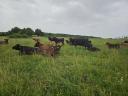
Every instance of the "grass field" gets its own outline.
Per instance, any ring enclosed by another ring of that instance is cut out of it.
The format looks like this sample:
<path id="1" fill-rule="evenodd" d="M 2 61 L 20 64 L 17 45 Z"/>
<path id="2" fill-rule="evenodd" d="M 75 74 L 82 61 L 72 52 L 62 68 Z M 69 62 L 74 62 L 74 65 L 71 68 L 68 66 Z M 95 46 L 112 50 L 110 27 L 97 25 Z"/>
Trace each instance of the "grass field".
<path id="1" fill-rule="evenodd" d="M 44 56 L 40 55 L 25 55 L 19 56 L 18 52 L 16 50 L 12 50 L 12 46 L 18 43 L 25 45 L 33 46 L 34 45 L 34 41 L 30 38 L 26 39 L 10 39 L 8 45 L 4 45 L 0 46 L 0 96 L 128 96 L 128 48 L 122 48 L 118 50 L 111 49 L 111 50 L 106 47 L 105 44 L 106 41 L 115 42 L 119 42 L 122 40 L 117 40 L 109 39 L 111 40 L 103 39 L 92 39 L 93 45 L 94 45 L 102 50 L 99 52 L 90 52 L 81 47 L 76 47 L 70 46 L 66 44 L 61 48 L 60 54 L 53 58 L 45 55 Z M 48 42 L 47 39 L 42 37 L 42 42 Z M 5 37 L 0 37 L 1 39 Z"/>

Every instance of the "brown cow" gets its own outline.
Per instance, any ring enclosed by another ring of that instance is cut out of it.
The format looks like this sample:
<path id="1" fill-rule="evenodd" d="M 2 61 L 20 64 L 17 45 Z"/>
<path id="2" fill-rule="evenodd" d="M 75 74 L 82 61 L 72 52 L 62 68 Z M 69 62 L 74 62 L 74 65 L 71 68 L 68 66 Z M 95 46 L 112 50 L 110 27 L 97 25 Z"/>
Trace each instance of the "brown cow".
<path id="1" fill-rule="evenodd" d="M 114 48 L 118 49 L 119 47 L 120 49 L 120 44 L 112 44 L 108 42 L 105 44 L 107 45 L 109 49 Z"/>
<path id="2" fill-rule="evenodd" d="M 35 43 L 34 47 L 38 47 L 39 49 L 39 53 L 43 54 L 47 54 L 49 56 L 55 56 L 56 53 L 58 53 L 61 47 L 60 45 L 56 46 L 51 45 L 47 44 L 43 44 L 38 41 L 38 42 Z"/>
<path id="3" fill-rule="evenodd" d="M 1 42 L 0 40 L 0 45 L 7 44 L 8 44 L 8 39 L 4 39 L 4 42 L 3 39 Z"/>
<path id="4" fill-rule="evenodd" d="M 128 48 L 128 40 L 126 40 L 120 44 L 122 46 L 120 47 L 127 48 Z"/>
<path id="5" fill-rule="evenodd" d="M 120 46 L 124 48 L 128 48 L 128 43 L 121 43 Z"/>

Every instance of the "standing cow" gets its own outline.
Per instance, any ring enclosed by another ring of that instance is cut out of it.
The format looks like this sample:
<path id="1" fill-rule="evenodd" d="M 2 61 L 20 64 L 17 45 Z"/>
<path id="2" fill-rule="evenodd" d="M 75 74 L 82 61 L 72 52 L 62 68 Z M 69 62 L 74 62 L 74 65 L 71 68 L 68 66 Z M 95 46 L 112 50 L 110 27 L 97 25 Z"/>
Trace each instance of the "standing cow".
<path id="1" fill-rule="evenodd" d="M 82 46 L 86 48 L 91 48 L 92 46 L 91 41 L 87 40 L 89 39 L 85 39 L 73 38 L 69 38 L 69 40 L 66 40 L 67 43 L 71 45 L 78 46 Z"/>
<path id="2" fill-rule="evenodd" d="M 57 46 L 58 43 L 62 43 L 63 46 L 64 44 L 64 38 L 51 37 L 48 37 L 49 41 L 54 41 Z"/>
<path id="3" fill-rule="evenodd" d="M 113 48 L 117 49 L 120 48 L 120 44 L 114 44 L 107 42 L 106 45 L 107 45 L 109 49 Z"/>

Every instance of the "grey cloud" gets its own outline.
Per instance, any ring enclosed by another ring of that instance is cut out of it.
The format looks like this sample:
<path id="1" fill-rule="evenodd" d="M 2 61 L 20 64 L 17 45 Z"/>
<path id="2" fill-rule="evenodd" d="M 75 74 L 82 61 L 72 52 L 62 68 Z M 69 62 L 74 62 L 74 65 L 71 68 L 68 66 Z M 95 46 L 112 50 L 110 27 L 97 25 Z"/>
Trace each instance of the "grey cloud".
<path id="1" fill-rule="evenodd" d="M 127 29 L 128 22 L 128 18 L 127 20 L 128 14 L 128 1 L 126 0 L 5 0 L 1 0 L 0 5 L 0 22 L 1 20 L 0 27 L 0 31 L 6 31 L 15 26 L 24 27 L 32 27 L 33 29 L 37 28 L 41 28 L 44 31 L 60 33 L 66 33 L 75 34 L 88 35 L 106 37 L 116 37 L 124 35 L 128 35 L 128 27 Z"/>

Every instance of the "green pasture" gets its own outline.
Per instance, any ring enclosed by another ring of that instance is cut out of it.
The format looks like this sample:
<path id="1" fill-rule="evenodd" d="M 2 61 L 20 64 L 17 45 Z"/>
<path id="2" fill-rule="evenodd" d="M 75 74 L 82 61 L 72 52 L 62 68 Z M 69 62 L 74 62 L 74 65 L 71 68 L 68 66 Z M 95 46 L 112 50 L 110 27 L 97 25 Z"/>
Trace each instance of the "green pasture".
<path id="1" fill-rule="evenodd" d="M 21 39 L 9 39 L 9 44 L 7 45 L 0 45 L 0 96 L 128 96 L 128 48 L 112 49 L 108 49 L 105 44 L 107 41 L 115 43 L 118 42 L 122 42 L 122 40 L 108 39 L 91 39 L 93 45 L 101 49 L 101 51 L 99 52 L 91 52 L 84 49 L 86 48 L 80 47 L 76 47 L 65 44 L 60 51 L 60 52 L 61 53 L 54 57 L 49 57 L 46 55 L 24 55 L 20 56 L 16 50 L 12 50 L 12 46 L 13 46 L 18 43 L 23 44 L 21 45 L 34 46 L 35 42 L 30 38 L 25 39 L 19 38 Z M 41 42 L 44 43 L 48 43 L 48 42 L 47 38 L 43 37 L 41 37 Z M 6 37 L 0 37 L 0 41 L 1 40 Z"/>

